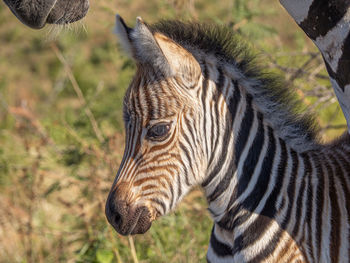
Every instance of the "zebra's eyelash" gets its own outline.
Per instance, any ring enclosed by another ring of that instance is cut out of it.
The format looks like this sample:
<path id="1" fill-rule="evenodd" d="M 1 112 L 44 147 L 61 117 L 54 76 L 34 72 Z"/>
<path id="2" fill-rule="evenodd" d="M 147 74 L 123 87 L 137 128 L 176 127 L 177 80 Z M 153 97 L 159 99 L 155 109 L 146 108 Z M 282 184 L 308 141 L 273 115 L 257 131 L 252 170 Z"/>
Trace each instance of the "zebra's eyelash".
<path id="1" fill-rule="evenodd" d="M 167 138 L 171 131 L 172 123 L 173 122 L 158 122 L 156 123 L 148 126 L 147 131 L 146 137 L 151 140 L 156 141 L 162 140 Z M 165 133 L 163 134 L 156 134 L 158 133 Z"/>
<path id="2" fill-rule="evenodd" d="M 123 112 L 123 119 L 125 123 L 129 123 L 131 118 L 131 116 L 129 112 L 125 110 Z"/>

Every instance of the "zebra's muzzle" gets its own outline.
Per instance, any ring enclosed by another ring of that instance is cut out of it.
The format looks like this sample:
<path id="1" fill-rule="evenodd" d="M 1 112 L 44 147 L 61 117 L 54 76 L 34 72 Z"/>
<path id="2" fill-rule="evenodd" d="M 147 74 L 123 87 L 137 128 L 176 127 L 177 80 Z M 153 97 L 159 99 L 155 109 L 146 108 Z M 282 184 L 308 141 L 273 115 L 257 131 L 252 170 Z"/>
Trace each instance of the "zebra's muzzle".
<path id="1" fill-rule="evenodd" d="M 145 206 L 133 207 L 129 205 L 124 201 L 114 201 L 111 197 L 107 201 L 105 210 L 108 221 L 114 228 L 119 234 L 123 235 L 138 234 L 142 234 L 146 232 L 150 228 L 152 223 L 151 216 L 149 209 Z"/>
<path id="2" fill-rule="evenodd" d="M 77 21 L 81 19 L 87 14 L 89 7 L 89 0 L 74 0 L 76 1 L 65 0 L 4 0 L 5 4 L 7 4 L 10 9 L 17 18 L 23 23 L 28 26 L 32 28 L 39 29 L 45 26 L 47 23 L 52 24 L 66 24 L 71 23 Z"/>

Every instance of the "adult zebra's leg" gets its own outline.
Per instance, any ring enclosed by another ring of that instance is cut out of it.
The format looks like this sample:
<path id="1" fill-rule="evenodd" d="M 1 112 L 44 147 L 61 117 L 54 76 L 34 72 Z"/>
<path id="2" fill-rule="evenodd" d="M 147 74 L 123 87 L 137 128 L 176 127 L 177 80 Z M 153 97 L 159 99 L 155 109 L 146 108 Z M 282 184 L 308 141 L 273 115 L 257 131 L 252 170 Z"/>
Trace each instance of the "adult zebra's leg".
<path id="1" fill-rule="evenodd" d="M 322 53 L 330 79 L 332 85 L 348 124 L 348 131 L 350 134 L 350 1 L 346 0 L 331 0 L 327 1 L 317 0 L 279 0 L 287 11 L 293 18 L 296 22 L 313 41 Z"/>

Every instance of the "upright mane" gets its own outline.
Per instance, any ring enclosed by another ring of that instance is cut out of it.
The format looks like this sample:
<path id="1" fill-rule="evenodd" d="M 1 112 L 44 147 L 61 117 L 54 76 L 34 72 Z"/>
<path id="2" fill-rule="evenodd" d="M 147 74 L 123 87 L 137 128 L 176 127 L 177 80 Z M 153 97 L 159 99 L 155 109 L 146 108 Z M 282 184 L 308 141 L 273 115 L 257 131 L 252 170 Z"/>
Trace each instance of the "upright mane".
<path id="1" fill-rule="evenodd" d="M 243 88 L 252 96 L 255 103 L 278 135 L 297 151 L 305 151 L 313 148 L 318 145 L 316 124 L 312 115 L 308 113 L 301 113 L 301 109 L 305 108 L 295 94 L 294 89 L 285 83 L 280 76 L 264 71 L 248 46 L 239 36 L 239 35 L 227 26 L 216 25 L 193 22 L 183 22 L 175 20 L 168 20 L 158 22 L 149 26 L 153 33 L 158 32 L 163 34 L 185 48 L 196 57 L 196 50 L 201 51 L 206 54 L 212 54 L 218 59 L 219 63 L 232 65 L 243 77 L 239 80 L 244 81 Z"/>

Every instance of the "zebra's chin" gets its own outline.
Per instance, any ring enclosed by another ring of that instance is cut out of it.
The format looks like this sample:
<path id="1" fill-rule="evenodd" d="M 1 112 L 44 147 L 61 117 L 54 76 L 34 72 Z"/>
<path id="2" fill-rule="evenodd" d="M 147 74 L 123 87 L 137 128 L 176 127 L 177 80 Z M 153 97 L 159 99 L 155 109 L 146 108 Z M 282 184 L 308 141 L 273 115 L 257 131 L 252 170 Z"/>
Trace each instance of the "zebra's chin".
<path id="1" fill-rule="evenodd" d="M 153 222 L 144 220 L 141 218 L 135 223 L 137 224 L 133 224 L 131 221 L 127 226 L 121 227 L 116 226 L 116 227 L 113 226 L 118 233 L 124 236 L 130 235 L 143 234 L 147 232 L 150 228 Z"/>

